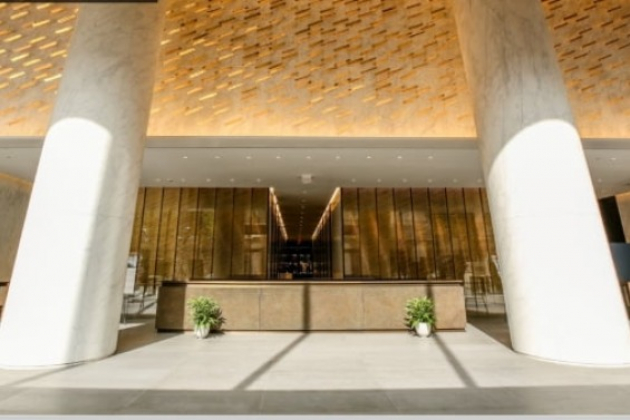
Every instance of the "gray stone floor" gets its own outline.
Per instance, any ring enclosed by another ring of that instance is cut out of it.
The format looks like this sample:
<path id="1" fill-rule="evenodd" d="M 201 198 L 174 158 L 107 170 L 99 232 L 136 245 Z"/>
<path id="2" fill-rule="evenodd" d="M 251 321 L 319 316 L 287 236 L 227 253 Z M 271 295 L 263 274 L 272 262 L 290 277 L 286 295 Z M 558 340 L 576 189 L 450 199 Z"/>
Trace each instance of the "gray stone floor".
<path id="1" fill-rule="evenodd" d="M 122 326 L 118 353 L 110 358 L 57 370 L 41 371 L 0 370 L 0 414 L 465 414 L 630 414 L 630 368 L 586 368 L 542 362 L 514 353 L 506 345 L 507 331 L 502 317 L 472 317 L 467 332 L 442 332 L 426 340 L 401 332 L 325 333 L 228 333 L 199 341 L 190 334 L 156 334 L 150 318 L 130 320 Z"/>

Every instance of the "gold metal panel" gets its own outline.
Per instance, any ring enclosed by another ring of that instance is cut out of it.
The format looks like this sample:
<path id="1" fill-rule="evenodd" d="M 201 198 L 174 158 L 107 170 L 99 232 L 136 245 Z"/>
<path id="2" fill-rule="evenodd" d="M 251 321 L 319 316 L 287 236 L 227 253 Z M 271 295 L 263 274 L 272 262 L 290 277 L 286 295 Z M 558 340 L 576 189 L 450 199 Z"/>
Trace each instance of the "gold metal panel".
<path id="1" fill-rule="evenodd" d="M 199 203 L 197 217 L 197 233 L 195 249 L 194 274 L 194 279 L 212 279 L 212 263 L 214 239 L 215 198 L 216 193 L 216 189 L 206 188 L 199 188 Z"/>
<path id="2" fill-rule="evenodd" d="M 437 188 L 429 190 L 433 232 L 436 260 L 436 272 L 428 274 L 430 279 L 455 279 L 455 274 L 453 264 L 453 254 L 451 240 L 451 232 L 449 223 L 445 189 Z"/>
<path id="3" fill-rule="evenodd" d="M 142 223 L 144 212 L 145 188 L 139 188 L 138 193 L 136 200 L 136 204 L 134 216 L 134 223 L 132 231 L 132 236 L 130 248 L 130 255 L 138 255 L 140 246 L 140 241 L 142 229 Z"/>
<path id="4" fill-rule="evenodd" d="M 418 189 L 413 188 L 412 193 L 414 228 L 414 233 L 416 245 L 416 253 L 418 261 L 418 279 L 427 279 L 434 276 L 437 270 L 435 258 L 434 235 L 433 235 L 431 211 L 429 200 L 429 193 L 427 188 Z"/>
<path id="5" fill-rule="evenodd" d="M 502 293 L 503 290 L 498 268 L 498 260 L 497 251 L 495 245 L 494 234 L 488 202 L 487 194 L 485 189 L 480 189 L 481 201 L 483 209 L 484 224 L 488 250 L 490 257 L 490 270 L 492 278 L 492 291 L 495 293 Z"/>
<path id="6" fill-rule="evenodd" d="M 175 272 L 175 279 L 181 281 L 187 281 L 191 280 L 193 273 L 194 248 L 196 232 L 197 211 L 198 199 L 198 188 L 181 188 L 181 194 L 176 247 Z"/>
<path id="7" fill-rule="evenodd" d="M 358 190 L 343 188 L 341 193 L 342 197 L 343 231 L 343 243 L 344 277 L 348 278 L 361 277 L 361 267 L 359 219 L 358 202 Z"/>
<path id="8" fill-rule="evenodd" d="M 410 189 L 395 189 L 395 198 L 396 234 L 398 241 L 398 254 L 399 276 L 402 279 L 418 279 L 416 250 L 414 230 L 412 202 Z"/>
<path id="9" fill-rule="evenodd" d="M 630 193 L 624 193 L 616 195 L 616 199 L 620 215 L 621 221 L 625 236 L 626 243 L 630 243 Z"/>
<path id="10" fill-rule="evenodd" d="M 386 188 L 376 188 L 378 217 L 378 237 L 376 241 L 378 245 L 378 259 L 380 262 L 380 278 L 387 279 L 399 279 L 399 271 L 397 255 L 397 244 L 398 246 L 396 227 L 396 210 L 394 207 L 394 198 L 392 189 Z"/>
<path id="11" fill-rule="evenodd" d="M 455 279 L 463 279 L 466 271 L 471 269 L 472 262 L 471 261 L 466 215 L 466 209 L 464 203 L 463 189 L 459 188 L 447 188 L 446 192 L 447 196 L 448 215 L 451 233 L 451 239 L 453 254 L 453 263 L 455 271 Z"/>
<path id="12" fill-rule="evenodd" d="M 378 224 L 376 210 L 376 191 L 372 188 L 358 188 L 358 195 L 359 225 L 360 233 L 359 240 L 360 244 L 361 264 L 361 277 L 379 278 L 380 274 L 378 246 Z"/>
<path id="13" fill-rule="evenodd" d="M 161 217 L 163 188 L 148 188 L 145 190 L 144 211 L 144 216 L 142 222 L 142 232 L 140 240 L 140 253 L 139 264 L 137 274 L 137 282 L 140 284 L 153 285 L 155 280 L 155 274 L 157 255 L 157 249 L 160 221 Z"/>
<path id="14" fill-rule="evenodd" d="M 226 188 L 217 189 L 214 231 L 215 237 L 215 243 L 213 251 L 213 276 L 217 279 L 227 279 L 231 277 L 232 257 L 232 236 L 234 209 L 234 190 Z"/>
<path id="15" fill-rule="evenodd" d="M 268 231 L 269 209 L 268 200 L 269 202 L 269 193 L 267 189 L 259 188 L 253 190 L 252 203 L 252 222 L 250 232 L 250 261 L 251 261 L 249 274 L 254 277 L 262 279 L 267 276 Z"/>
<path id="16" fill-rule="evenodd" d="M 249 275 L 251 265 L 250 244 L 249 232 L 251 228 L 251 209 L 252 189 L 234 189 L 234 196 L 233 224 L 232 235 L 232 248 L 231 271 L 231 276 L 235 278 L 243 278 Z"/>
<path id="17" fill-rule="evenodd" d="M 177 241 L 177 230 L 179 214 L 180 188 L 164 188 L 163 193 L 162 208 L 159 233 L 158 244 L 156 267 L 156 280 L 159 285 L 161 280 L 172 280 L 174 277 L 175 257 L 175 253 Z"/>
<path id="18" fill-rule="evenodd" d="M 475 310 L 479 310 L 479 304 L 487 301 L 483 298 L 479 299 L 484 292 L 490 292 L 493 288 L 493 282 L 491 274 L 491 265 L 493 261 L 489 258 L 483 209 L 480 189 L 475 189 L 469 188 L 464 190 L 465 205 L 467 210 L 467 225 L 471 256 L 471 264 L 464 276 L 466 292 L 475 295 L 474 304 Z"/>
<path id="19" fill-rule="evenodd" d="M 331 234 L 332 270 L 332 279 L 343 279 L 343 261 L 344 255 L 342 246 L 343 242 L 342 233 L 342 217 L 341 204 L 334 207 L 331 216 Z"/>

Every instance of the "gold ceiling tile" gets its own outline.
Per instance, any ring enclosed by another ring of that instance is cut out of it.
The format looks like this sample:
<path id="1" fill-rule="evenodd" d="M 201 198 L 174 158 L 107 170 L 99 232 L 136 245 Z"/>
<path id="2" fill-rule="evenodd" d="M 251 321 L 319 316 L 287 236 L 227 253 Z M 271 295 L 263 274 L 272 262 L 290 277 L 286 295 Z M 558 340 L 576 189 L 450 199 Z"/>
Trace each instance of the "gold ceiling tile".
<path id="1" fill-rule="evenodd" d="M 630 42 L 622 42 L 630 37 L 628 26 L 630 19 L 630 2 L 623 0 L 576 0 L 568 1 L 542 0 L 543 5 L 561 67 L 564 75 L 569 97 L 580 133 L 584 137 L 597 137 L 630 138 L 630 121 L 624 117 L 624 112 L 630 108 L 630 77 L 630 49 L 622 48 L 630 46 Z"/>

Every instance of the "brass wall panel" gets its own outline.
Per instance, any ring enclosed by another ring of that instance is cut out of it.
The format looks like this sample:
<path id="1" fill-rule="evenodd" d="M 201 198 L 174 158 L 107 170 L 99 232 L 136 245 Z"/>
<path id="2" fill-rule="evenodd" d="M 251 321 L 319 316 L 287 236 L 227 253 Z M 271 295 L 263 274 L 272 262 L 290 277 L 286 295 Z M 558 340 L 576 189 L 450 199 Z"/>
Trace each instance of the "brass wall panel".
<path id="1" fill-rule="evenodd" d="M 626 193 L 615 195 L 618 207 L 625 238 L 626 243 L 630 243 L 630 192 Z"/>
<path id="2" fill-rule="evenodd" d="M 212 269 L 214 237 L 215 201 L 216 189 L 210 189 L 204 188 L 199 190 L 197 217 L 197 230 L 195 250 L 194 271 L 193 279 L 212 279 Z"/>
<path id="3" fill-rule="evenodd" d="M 380 263 L 380 278 L 387 279 L 395 279 L 399 278 L 399 271 L 397 255 L 397 242 L 396 226 L 393 190 L 391 189 L 380 188 L 376 189 L 377 199 L 378 221 L 378 259 Z"/>
<path id="4" fill-rule="evenodd" d="M 502 293 L 503 289 L 498 268 L 498 258 L 495 244 L 494 235 L 490 212 L 488 202 L 487 192 L 485 189 L 481 189 L 480 191 L 483 210 L 484 224 L 488 250 L 488 254 L 490 255 L 490 270 L 492 278 L 492 288 L 493 293 Z"/>
<path id="5" fill-rule="evenodd" d="M 198 199 L 198 188 L 182 188 L 181 193 L 177 237 L 177 247 L 175 265 L 175 279 L 179 281 L 188 281 L 192 279 L 193 275 L 194 251 L 196 232 L 197 211 Z"/>
<path id="6" fill-rule="evenodd" d="M 215 243 L 213 251 L 213 264 L 214 278 L 219 279 L 225 279 L 230 278 L 232 263 L 232 238 L 234 203 L 234 189 L 217 189 L 215 220 L 214 228 L 215 236 Z"/>
<path id="7" fill-rule="evenodd" d="M 431 212 L 428 189 L 423 188 L 421 189 L 412 189 L 413 216 L 414 222 L 414 230 L 416 245 L 416 253 L 418 261 L 418 279 L 427 279 L 437 270 L 435 256 L 434 237 L 433 233 Z"/>
<path id="8" fill-rule="evenodd" d="M 445 189 L 430 189 L 430 200 L 436 259 L 437 273 L 429 273 L 429 278 L 446 279 L 454 279 L 455 274 L 453 264 L 453 254 L 451 240 L 451 232 L 449 223 Z"/>
<path id="9" fill-rule="evenodd" d="M 465 189 L 464 192 L 465 203 L 467 211 L 467 217 L 468 239 L 470 244 L 471 266 L 464 277 L 466 290 L 476 296 L 484 291 L 488 291 L 492 290 L 492 280 L 490 267 L 492 263 L 489 257 L 487 243 L 486 233 L 481 195 L 479 189 Z M 474 299 L 475 310 L 479 310 L 479 299 Z"/>
<path id="10" fill-rule="evenodd" d="M 134 217 L 134 223 L 132 231 L 132 237 L 130 247 L 130 255 L 138 255 L 140 248 L 140 243 L 142 228 L 142 222 L 144 214 L 144 210 L 145 188 L 139 188 L 136 203 Z"/>
<path id="11" fill-rule="evenodd" d="M 399 278 L 404 279 L 418 279 L 416 250 L 414 230 L 412 202 L 410 189 L 395 189 L 396 228 L 398 243 L 398 254 Z"/>
<path id="12" fill-rule="evenodd" d="M 379 263 L 378 245 L 379 241 L 378 224 L 376 210 L 376 198 L 375 189 L 369 188 L 359 188 L 358 193 L 359 221 L 360 237 L 359 235 L 361 260 L 361 277 L 378 278 L 380 274 Z"/>
<path id="13" fill-rule="evenodd" d="M 162 202 L 163 188 L 147 188 L 145 192 L 144 209 L 144 214 L 142 222 L 142 232 L 140 240 L 140 255 L 136 281 L 138 284 L 153 285 L 155 280 L 155 274 L 157 255 L 157 250 L 159 230 L 162 206 Z"/>
<path id="14" fill-rule="evenodd" d="M 341 205 L 339 202 L 332 211 L 331 216 L 331 250 L 332 256 L 331 260 L 332 268 L 332 279 L 343 279 L 343 257 L 344 257 L 342 245 L 343 241 L 342 233 L 342 216 Z"/>
<path id="15" fill-rule="evenodd" d="M 234 189 L 234 196 L 233 224 L 232 233 L 232 248 L 231 271 L 231 277 L 243 278 L 249 275 L 251 268 L 251 264 L 250 239 L 248 233 L 251 228 L 251 199 L 252 189 Z"/>
<path id="16" fill-rule="evenodd" d="M 453 262 L 455 273 L 455 278 L 460 279 L 464 278 L 464 274 L 467 270 L 472 271 L 472 264 L 470 254 L 466 216 L 466 211 L 464 202 L 463 189 L 459 188 L 447 188 L 446 192 L 447 196 L 447 207 L 451 232 L 451 239 L 453 255 Z"/>
<path id="17" fill-rule="evenodd" d="M 171 280 L 174 278 L 175 256 L 177 241 L 177 231 L 179 215 L 180 188 L 164 188 L 163 193 L 162 208 L 159 233 L 158 244 L 156 268 L 156 280 L 158 283 L 162 280 Z"/>
<path id="18" fill-rule="evenodd" d="M 341 193 L 342 197 L 343 233 L 343 248 L 344 270 L 344 277 L 348 278 L 361 277 L 360 233 L 359 228 L 358 195 L 358 189 L 348 189 L 344 188 Z"/>
<path id="19" fill-rule="evenodd" d="M 268 230 L 269 210 L 269 193 L 267 189 L 258 188 L 253 190 L 251 216 L 252 223 L 250 230 L 250 261 L 251 261 L 249 274 L 254 277 L 259 278 L 267 277 Z"/>

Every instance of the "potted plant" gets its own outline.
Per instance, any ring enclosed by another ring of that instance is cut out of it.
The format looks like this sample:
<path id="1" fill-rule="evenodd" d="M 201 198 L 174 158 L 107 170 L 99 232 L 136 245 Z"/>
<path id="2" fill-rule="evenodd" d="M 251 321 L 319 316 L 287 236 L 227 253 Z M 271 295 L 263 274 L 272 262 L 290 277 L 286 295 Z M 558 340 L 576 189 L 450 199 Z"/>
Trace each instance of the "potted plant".
<path id="1" fill-rule="evenodd" d="M 411 299 L 406 302 L 406 323 L 409 328 L 416 331 L 419 337 L 427 337 L 430 335 L 432 327 L 435 323 L 435 315 L 434 304 L 431 298 L 425 296 Z"/>
<path id="2" fill-rule="evenodd" d="M 217 301 L 212 298 L 204 296 L 199 296 L 189 300 L 188 304 L 193 322 L 194 326 L 194 333 L 197 338 L 205 338 L 212 331 L 219 331 L 226 319 L 222 316 L 222 311 Z"/>

